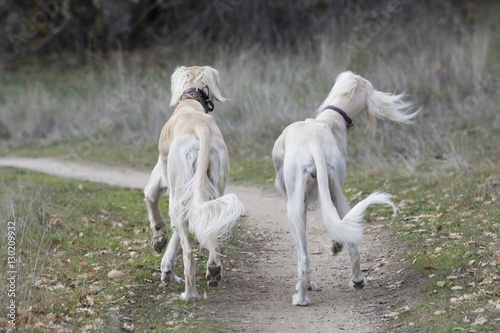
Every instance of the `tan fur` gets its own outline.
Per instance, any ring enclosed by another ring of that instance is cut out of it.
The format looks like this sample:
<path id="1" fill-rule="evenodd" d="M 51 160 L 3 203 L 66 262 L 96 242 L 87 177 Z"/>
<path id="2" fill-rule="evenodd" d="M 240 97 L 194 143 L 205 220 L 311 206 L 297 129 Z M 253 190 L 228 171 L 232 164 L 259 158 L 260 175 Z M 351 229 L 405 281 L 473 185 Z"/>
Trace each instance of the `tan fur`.
<path id="1" fill-rule="evenodd" d="M 158 208 L 159 194 L 168 190 L 170 199 L 169 212 L 173 234 L 162 261 L 162 280 L 169 283 L 182 281 L 174 275 L 174 262 L 179 240 L 183 250 L 185 282 L 186 291 L 180 296 L 184 299 L 199 299 L 195 282 L 195 264 L 187 234 L 187 229 L 194 233 L 201 245 L 210 250 L 210 256 L 207 265 L 207 277 L 210 285 L 217 285 L 222 273 L 222 268 L 218 252 L 219 242 L 230 229 L 244 210 L 243 206 L 235 195 L 223 195 L 229 175 L 229 156 L 221 133 L 213 116 L 205 113 L 205 108 L 197 101 L 188 99 L 178 102 L 182 94 L 186 89 L 208 86 L 212 100 L 221 101 L 227 100 L 221 95 L 218 84 L 219 80 L 218 72 L 210 67 L 182 67 L 177 69 L 172 76 L 172 105 L 178 104 L 173 114 L 162 130 L 159 141 L 159 160 L 145 189 L 145 196 L 153 233 L 152 247 L 160 253 L 166 242 L 165 222 Z"/>

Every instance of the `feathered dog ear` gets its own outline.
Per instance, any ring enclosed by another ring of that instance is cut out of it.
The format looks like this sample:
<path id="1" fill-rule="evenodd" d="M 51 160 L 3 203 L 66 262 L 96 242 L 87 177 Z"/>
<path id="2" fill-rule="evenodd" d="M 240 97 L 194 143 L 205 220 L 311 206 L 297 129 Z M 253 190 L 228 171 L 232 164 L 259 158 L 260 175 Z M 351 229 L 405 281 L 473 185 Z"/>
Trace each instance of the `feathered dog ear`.
<path id="1" fill-rule="evenodd" d="M 185 84 L 192 79 L 192 75 L 187 71 L 185 66 L 179 66 L 174 72 L 171 77 L 171 92 L 172 96 L 170 106 L 176 105 L 178 102 L 184 90 Z"/>
<path id="2" fill-rule="evenodd" d="M 187 83 L 192 82 L 197 87 L 201 89 L 204 85 L 208 86 L 210 93 L 210 97 L 214 100 L 222 102 L 227 101 L 222 95 L 219 86 L 219 78 L 218 71 L 213 68 L 208 66 L 202 67 L 189 67 L 181 66 L 176 69 L 171 78 L 171 89 L 172 97 L 170 106 L 176 105 L 179 101 Z M 199 75 L 195 77 L 196 73 Z"/>
<path id="3" fill-rule="evenodd" d="M 360 77 L 349 71 L 347 71 L 338 75 L 334 87 L 337 95 L 346 95 L 351 98 L 354 98 L 357 87 L 358 88 Z M 332 90 L 333 92 L 333 87 Z"/>
<path id="4" fill-rule="evenodd" d="M 217 101 L 221 102 L 225 102 L 227 99 L 222 96 L 219 86 L 219 76 L 218 71 L 213 68 L 209 66 L 205 66 L 203 69 L 201 81 L 206 85 L 208 86 L 210 93 L 210 97 Z"/>

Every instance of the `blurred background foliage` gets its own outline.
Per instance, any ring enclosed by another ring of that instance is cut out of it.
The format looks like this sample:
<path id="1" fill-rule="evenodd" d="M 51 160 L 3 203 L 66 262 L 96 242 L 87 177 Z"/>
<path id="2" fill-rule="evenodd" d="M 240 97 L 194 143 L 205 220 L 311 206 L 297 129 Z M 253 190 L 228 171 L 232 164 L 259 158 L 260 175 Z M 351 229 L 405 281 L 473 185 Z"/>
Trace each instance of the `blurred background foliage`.
<path id="1" fill-rule="evenodd" d="M 158 135 L 170 112 L 170 76 L 178 65 L 211 65 L 220 71 L 222 93 L 231 100 L 216 106 L 215 115 L 233 158 L 249 159 L 270 164 L 270 153 L 275 139 L 289 123 L 310 117 L 330 90 L 337 73 L 349 69 L 369 79 L 377 90 L 400 93 L 406 91 L 417 108 L 423 106 L 423 111 L 413 126 L 397 126 L 384 121 L 373 136 L 362 128 L 349 134 L 349 154 L 351 163 L 371 165 L 375 163 L 399 162 L 411 171 L 427 160 L 453 166 L 465 166 L 478 163 L 496 163 L 499 157 L 500 119 L 498 111 L 500 79 L 500 2 L 493 0 L 370 0 L 294 0 L 208 0 L 204 1 L 172 0 L 0 0 L 0 154 L 11 154 L 22 146 L 28 147 L 18 154 L 46 152 L 86 160 L 102 147 L 114 146 L 108 150 L 154 164 Z M 116 163 L 134 165 L 131 161 L 116 157 Z"/>
<path id="2" fill-rule="evenodd" d="M 269 49 L 284 48 L 314 51 L 320 47 L 320 37 L 334 28 L 348 35 L 357 32 L 350 29 L 363 20 L 373 20 L 370 33 L 377 33 L 377 28 L 397 12 L 399 22 L 406 22 L 409 29 L 423 16 L 439 13 L 439 20 L 433 23 L 458 34 L 469 24 L 487 21 L 487 16 L 496 16 L 497 13 L 486 10 L 488 1 L 446 0 L 437 1 L 385 0 L 304 0 L 298 1 L 276 0 L 212 0 L 204 1 L 180 0 L 0 0 L 0 49 L 4 51 L 5 60 L 11 60 L 41 51 L 70 51 L 78 55 L 88 51 L 132 50 L 158 45 L 175 48 L 188 48 L 201 45 L 208 50 L 216 43 L 232 47 L 258 46 Z"/>

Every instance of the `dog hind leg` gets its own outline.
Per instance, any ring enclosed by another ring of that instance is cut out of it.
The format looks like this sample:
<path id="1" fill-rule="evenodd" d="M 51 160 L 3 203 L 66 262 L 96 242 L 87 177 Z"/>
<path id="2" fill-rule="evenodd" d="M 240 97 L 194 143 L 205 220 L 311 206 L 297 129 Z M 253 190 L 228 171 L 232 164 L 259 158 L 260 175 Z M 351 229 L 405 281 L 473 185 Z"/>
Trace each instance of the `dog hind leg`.
<path id="1" fill-rule="evenodd" d="M 219 246 L 215 247 L 215 250 L 210 250 L 209 258 L 207 262 L 207 266 L 206 277 L 209 286 L 214 287 L 218 286 L 218 284 L 222 277 L 222 264 L 220 259 L 220 255 L 218 254 Z"/>
<path id="2" fill-rule="evenodd" d="M 297 293 L 293 295 L 292 305 L 306 306 L 310 304 L 310 301 L 308 293 L 309 285 L 309 260 L 307 252 L 307 246 L 305 234 L 301 233 L 298 229 L 305 226 L 305 211 L 300 220 L 295 216 L 296 221 L 289 221 L 290 232 L 295 242 L 296 246 L 298 259 L 297 263 L 298 277 L 298 282 L 296 286 Z M 295 223 L 304 223 L 300 226 L 296 226 Z"/>
<path id="3" fill-rule="evenodd" d="M 362 289 L 366 285 L 367 281 L 364 275 L 361 270 L 360 265 L 360 257 L 358 247 L 358 245 L 354 243 L 348 243 L 347 248 L 349 253 L 351 264 L 351 279 L 349 283 L 349 287 L 357 289 Z"/>
<path id="4" fill-rule="evenodd" d="M 287 211 L 289 228 L 296 246 L 298 259 L 297 265 L 298 275 L 298 282 L 296 286 L 297 293 L 293 295 L 292 305 L 306 306 L 310 304 L 308 289 L 317 289 L 316 285 L 310 282 L 310 263 L 307 250 L 306 225 L 306 221 L 307 217 L 306 213 L 309 191 L 303 188 L 308 185 L 300 176 L 295 179 L 295 188 L 288 190 Z"/>
<path id="5" fill-rule="evenodd" d="M 361 270 L 360 263 L 360 256 L 357 244 L 353 243 L 346 243 L 351 263 L 351 279 L 348 285 L 352 288 L 358 289 L 362 289 L 366 285 L 367 281 L 364 275 Z M 331 183 L 330 188 L 331 193 L 333 201 L 338 210 L 340 218 L 343 218 L 349 212 L 351 208 L 341 189 L 339 185 L 341 183 L 339 179 L 335 179 L 335 181 Z M 342 249 L 343 245 L 333 240 L 332 245 L 332 251 L 334 255 L 338 253 Z"/>
<path id="6" fill-rule="evenodd" d="M 332 240 L 332 244 L 330 250 L 332 256 L 334 256 L 341 252 L 341 251 L 343 248 L 343 244 L 338 242 L 334 240 Z"/>

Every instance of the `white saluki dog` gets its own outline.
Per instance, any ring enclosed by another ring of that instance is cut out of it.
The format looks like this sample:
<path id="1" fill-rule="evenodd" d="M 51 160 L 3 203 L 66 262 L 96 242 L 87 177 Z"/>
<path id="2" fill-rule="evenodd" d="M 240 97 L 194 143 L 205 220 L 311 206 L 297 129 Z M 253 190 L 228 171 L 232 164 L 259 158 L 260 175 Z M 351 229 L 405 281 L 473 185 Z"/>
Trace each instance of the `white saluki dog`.
<path id="1" fill-rule="evenodd" d="M 351 209 L 342 191 L 345 176 L 347 148 L 346 138 L 348 130 L 352 125 L 352 119 L 359 115 L 372 129 L 376 124 L 376 118 L 383 118 L 402 123 L 409 123 L 417 112 L 410 114 L 406 113 L 412 104 L 403 101 L 403 95 L 393 95 L 374 90 L 371 83 L 362 77 L 351 72 L 345 72 L 340 74 L 326 99 L 317 110 L 315 119 L 308 119 L 291 124 L 283 132 L 275 143 L 272 156 L 277 175 L 275 183 L 276 187 L 287 199 L 287 211 L 289 228 L 296 245 L 298 257 L 298 276 L 297 293 L 293 295 L 293 304 L 304 306 L 310 304 L 308 289 L 317 289 L 316 285 L 309 280 L 310 271 L 306 240 L 306 212 L 308 204 L 318 197 L 321 212 L 325 226 L 334 240 L 333 246 L 334 254 L 341 249 L 341 244 L 347 244 L 351 262 L 351 279 L 349 285 L 358 289 L 362 289 L 366 282 L 360 267 L 360 258 L 357 244 L 363 235 L 363 213 L 370 204 L 389 204 L 395 209 L 389 194 L 376 192 L 357 204 Z"/>
<path id="2" fill-rule="evenodd" d="M 151 228 L 153 232 L 152 247 L 160 254 L 167 242 L 167 235 L 165 227 L 165 221 L 160 212 L 159 201 L 161 194 L 168 190 L 169 200 L 169 214 L 173 233 L 161 262 L 162 280 L 166 283 L 183 282 L 175 274 L 175 257 L 180 241 L 183 252 L 185 291 L 180 298 L 187 300 L 200 298 L 196 288 L 195 261 L 188 238 L 188 228 L 194 234 L 201 245 L 209 250 L 206 277 L 210 286 L 217 286 L 222 276 L 222 268 L 219 253 L 220 242 L 244 211 L 243 205 L 234 194 L 223 195 L 229 175 L 229 155 L 221 133 L 213 116 L 207 113 L 213 110 L 213 100 L 222 102 L 226 100 L 221 94 L 218 84 L 219 80 L 218 72 L 210 67 L 182 67 L 176 69 L 171 78 L 171 87 L 172 95 L 171 106 L 178 104 L 171 117 L 164 126 L 159 139 L 159 159 L 153 170 L 148 183 L 144 191 Z"/>

